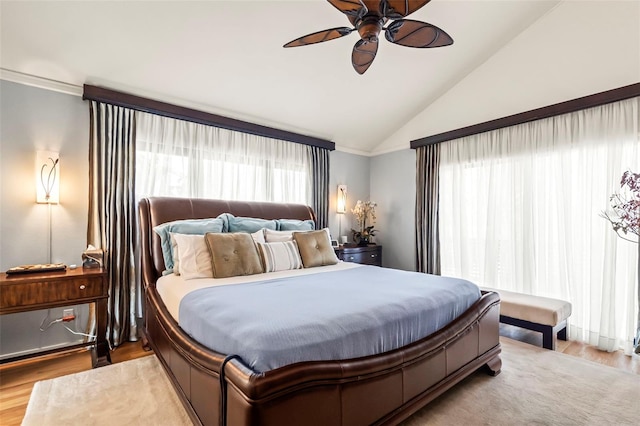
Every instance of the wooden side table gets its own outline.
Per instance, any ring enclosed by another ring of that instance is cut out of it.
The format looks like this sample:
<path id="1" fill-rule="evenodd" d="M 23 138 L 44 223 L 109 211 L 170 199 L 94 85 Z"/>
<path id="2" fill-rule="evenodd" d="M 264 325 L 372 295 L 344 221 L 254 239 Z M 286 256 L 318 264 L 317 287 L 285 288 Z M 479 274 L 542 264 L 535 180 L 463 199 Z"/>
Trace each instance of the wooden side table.
<path id="1" fill-rule="evenodd" d="M 94 368 L 106 365 L 111 363 L 108 343 L 106 337 L 108 286 L 106 278 L 106 272 L 103 268 L 89 269 L 77 268 L 63 271 L 6 275 L 6 273 L 0 273 L 0 315 L 66 306 L 90 303 L 95 303 L 96 325 L 96 336 L 95 341 L 70 345 L 63 347 L 5 359 L 1 363 L 82 347 L 92 346 L 92 363 Z"/>
<path id="2" fill-rule="evenodd" d="M 335 249 L 336 254 L 340 260 L 356 263 L 378 266 L 382 266 L 382 246 L 373 244 L 366 246 L 348 245 L 346 244 Z"/>

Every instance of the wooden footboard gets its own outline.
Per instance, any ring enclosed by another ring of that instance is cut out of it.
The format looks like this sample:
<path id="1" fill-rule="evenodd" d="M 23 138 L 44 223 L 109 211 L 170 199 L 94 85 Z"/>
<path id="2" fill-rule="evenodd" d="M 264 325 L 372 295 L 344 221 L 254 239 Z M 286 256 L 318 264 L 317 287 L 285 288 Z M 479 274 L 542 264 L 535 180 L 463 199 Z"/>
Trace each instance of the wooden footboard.
<path id="1" fill-rule="evenodd" d="M 383 354 L 350 360 L 323 362 L 304 362 L 263 373 L 256 373 L 236 360 L 230 362 L 225 366 L 226 401 L 225 406 L 227 425 L 280 425 L 284 424 L 337 425 L 396 424 L 409 416 L 483 365 L 493 374 L 499 373 L 500 367 L 498 331 L 499 327 L 499 298 L 496 293 L 486 293 L 467 312 L 439 332 L 409 346 Z M 220 384 L 220 368 L 225 356 L 208 350 L 183 334 L 173 319 L 167 313 L 154 290 L 147 292 L 146 329 L 150 343 L 164 366 L 185 406 L 196 423 L 207 425 L 221 425 L 223 390 Z"/>

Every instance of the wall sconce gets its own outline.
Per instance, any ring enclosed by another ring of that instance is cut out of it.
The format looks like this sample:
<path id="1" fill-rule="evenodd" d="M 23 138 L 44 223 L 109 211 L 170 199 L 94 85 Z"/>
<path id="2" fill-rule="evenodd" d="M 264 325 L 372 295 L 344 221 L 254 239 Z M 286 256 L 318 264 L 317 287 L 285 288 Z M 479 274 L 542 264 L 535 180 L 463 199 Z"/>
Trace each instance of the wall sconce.
<path id="1" fill-rule="evenodd" d="M 59 162 L 59 153 L 46 151 L 38 151 L 36 155 L 36 185 L 37 191 L 36 202 L 42 204 L 59 204 L 59 199 L 60 169 Z"/>
<path id="2" fill-rule="evenodd" d="M 342 214 L 346 213 L 347 188 L 347 186 L 345 185 L 338 185 L 337 200 L 337 207 L 336 209 L 337 213 Z"/>

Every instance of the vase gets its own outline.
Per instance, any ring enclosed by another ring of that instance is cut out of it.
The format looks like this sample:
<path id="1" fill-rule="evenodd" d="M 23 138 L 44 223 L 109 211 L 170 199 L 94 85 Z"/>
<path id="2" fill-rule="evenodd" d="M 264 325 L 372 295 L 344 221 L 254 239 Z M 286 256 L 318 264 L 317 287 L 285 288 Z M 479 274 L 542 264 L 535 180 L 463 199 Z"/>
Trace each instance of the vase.
<path id="1" fill-rule="evenodd" d="M 369 236 L 361 236 L 358 238 L 357 245 L 360 246 L 367 246 L 370 242 L 370 240 Z"/>

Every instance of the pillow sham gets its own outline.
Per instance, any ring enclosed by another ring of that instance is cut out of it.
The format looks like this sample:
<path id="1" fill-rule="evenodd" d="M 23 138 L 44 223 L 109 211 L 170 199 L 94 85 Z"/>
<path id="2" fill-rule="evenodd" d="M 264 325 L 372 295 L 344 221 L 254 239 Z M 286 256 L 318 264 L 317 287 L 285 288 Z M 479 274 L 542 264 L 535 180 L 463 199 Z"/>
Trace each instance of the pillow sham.
<path id="1" fill-rule="evenodd" d="M 264 268 L 264 272 L 273 272 L 285 270 L 301 269 L 303 265 L 296 243 L 293 241 L 283 241 L 285 242 L 262 243 L 256 243 L 261 256 Z"/>
<path id="2" fill-rule="evenodd" d="M 176 275 L 180 275 L 179 260 L 179 252 L 176 240 L 175 239 L 175 233 L 170 233 L 171 249 L 174 264 L 173 267 L 173 273 Z"/>
<path id="3" fill-rule="evenodd" d="M 171 248 L 170 232 L 176 233 L 194 235 L 203 235 L 209 232 L 219 233 L 224 232 L 226 220 L 223 214 L 216 218 L 179 220 L 160 224 L 153 228 L 156 233 L 160 236 L 163 256 L 166 270 L 162 274 L 172 273 L 174 267 L 173 254 Z"/>
<path id="4" fill-rule="evenodd" d="M 330 241 L 328 228 L 316 231 L 304 232 L 293 232 L 293 239 L 297 244 L 304 267 L 307 268 L 319 266 L 332 265 L 338 263 L 338 259 L 332 246 Z"/>
<path id="5" fill-rule="evenodd" d="M 260 229 L 260 230 L 250 234 L 255 243 L 265 243 L 265 233 L 264 235 L 265 230 L 264 229 Z"/>
<path id="6" fill-rule="evenodd" d="M 293 232 L 310 232 L 308 231 L 276 231 L 265 229 L 264 232 L 265 237 L 265 241 L 268 243 L 272 242 L 293 241 Z M 328 237 L 330 240 L 329 228 L 323 228 L 323 231 L 326 231 Z"/>
<path id="7" fill-rule="evenodd" d="M 292 235 L 294 231 L 279 231 L 275 230 L 265 229 L 264 232 L 265 242 L 269 243 L 276 242 L 293 241 L 293 235 Z"/>
<path id="8" fill-rule="evenodd" d="M 171 233 L 171 237 L 176 243 L 178 252 L 174 252 L 174 273 L 178 272 L 186 280 L 198 278 L 213 278 L 213 273 L 211 263 L 211 257 L 205 239 L 204 235 L 192 235 Z"/>
<path id="9" fill-rule="evenodd" d="M 302 231 L 310 231 L 315 230 L 315 222 L 312 220 L 307 220 L 301 221 L 303 220 L 289 219 L 278 219 L 278 230 L 283 231 L 295 231 L 293 230 Z"/>
<path id="10" fill-rule="evenodd" d="M 250 217 L 236 217 L 229 213 L 226 213 L 226 217 L 228 228 L 228 232 L 232 233 L 241 232 L 253 233 L 263 229 L 261 228 L 276 230 L 277 228 L 277 221 Z"/>
<path id="11" fill-rule="evenodd" d="M 209 233 L 205 234 L 205 239 L 210 255 L 213 274 L 213 278 L 221 278 L 257 274 L 263 272 L 262 263 L 253 239 L 249 233 L 240 232 L 238 233 Z"/>

